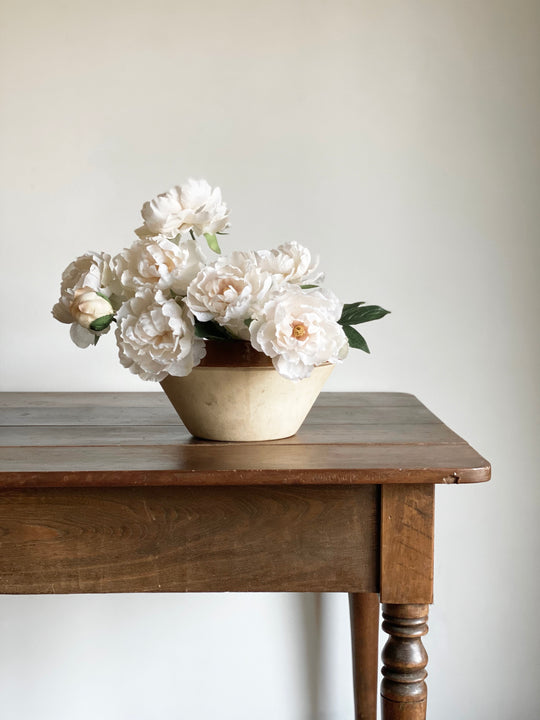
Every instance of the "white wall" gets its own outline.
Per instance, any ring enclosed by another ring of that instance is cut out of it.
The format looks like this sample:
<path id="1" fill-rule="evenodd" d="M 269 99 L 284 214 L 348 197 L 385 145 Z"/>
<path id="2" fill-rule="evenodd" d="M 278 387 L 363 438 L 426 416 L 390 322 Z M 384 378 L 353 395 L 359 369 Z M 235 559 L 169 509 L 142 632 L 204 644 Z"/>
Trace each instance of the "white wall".
<path id="1" fill-rule="evenodd" d="M 329 285 L 346 301 L 365 299 L 391 308 L 393 315 L 365 330 L 374 354 L 353 356 L 335 372 L 328 390 L 392 389 L 414 393 L 494 463 L 491 485 L 437 488 L 436 595 L 426 645 L 430 654 L 430 717 L 436 719 L 508 720 L 538 715 L 539 638 L 533 615 L 540 601 L 538 567 L 539 292 L 537 279 L 540 257 L 540 4 L 534 0 L 412 0 L 373 2 L 365 0 L 209 0 L 205 2 L 118 0 L 4 0 L 0 9 L 2 202 L 1 390 L 154 390 L 119 367 L 111 342 L 83 352 L 71 345 L 65 328 L 50 318 L 62 268 L 87 248 L 118 250 L 131 241 L 142 201 L 193 175 L 220 185 L 232 210 L 233 230 L 225 247 L 266 247 L 295 237 L 321 254 Z M 352 717 L 345 596 L 195 596 L 0 597 L 0 712 L 3 720 L 149 720 L 156 717 L 237 720 L 340 720 Z M 317 661 L 317 647 L 329 652 L 327 661 Z"/>

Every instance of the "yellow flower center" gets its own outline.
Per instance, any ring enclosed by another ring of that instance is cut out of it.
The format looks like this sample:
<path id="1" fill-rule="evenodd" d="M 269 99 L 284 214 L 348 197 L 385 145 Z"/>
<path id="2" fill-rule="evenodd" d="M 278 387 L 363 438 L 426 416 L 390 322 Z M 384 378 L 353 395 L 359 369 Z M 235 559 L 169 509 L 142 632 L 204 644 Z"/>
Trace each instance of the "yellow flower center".
<path id="1" fill-rule="evenodd" d="M 298 340 L 302 341 L 307 339 L 308 335 L 308 331 L 306 325 L 302 322 L 296 321 L 291 324 L 292 330 L 292 337 Z"/>

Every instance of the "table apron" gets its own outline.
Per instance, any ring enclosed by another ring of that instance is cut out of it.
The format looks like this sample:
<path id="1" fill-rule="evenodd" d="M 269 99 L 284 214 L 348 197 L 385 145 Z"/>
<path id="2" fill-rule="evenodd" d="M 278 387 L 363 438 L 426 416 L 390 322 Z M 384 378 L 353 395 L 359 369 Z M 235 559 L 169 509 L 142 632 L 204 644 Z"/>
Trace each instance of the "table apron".
<path id="1" fill-rule="evenodd" d="M 203 487 L 54 488 L 0 491 L 0 593 L 19 594 L 61 593 L 260 591 L 316 591 L 379 592 L 379 550 L 380 488 L 376 485 L 353 486 Z"/>

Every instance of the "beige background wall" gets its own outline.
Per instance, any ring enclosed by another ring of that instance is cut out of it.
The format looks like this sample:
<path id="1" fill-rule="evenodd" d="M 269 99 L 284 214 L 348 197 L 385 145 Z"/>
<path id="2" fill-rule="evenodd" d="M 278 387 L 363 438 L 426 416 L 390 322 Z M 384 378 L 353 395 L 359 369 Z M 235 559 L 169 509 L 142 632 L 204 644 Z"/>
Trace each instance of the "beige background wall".
<path id="1" fill-rule="evenodd" d="M 60 272 L 72 258 L 90 248 L 117 251 L 131 241 L 142 201 L 193 175 L 220 185 L 232 211 L 233 229 L 225 247 L 267 247 L 295 238 L 319 252 L 329 281 L 345 302 L 362 298 L 391 308 L 393 315 L 365 330 L 374 354 L 355 354 L 335 372 L 328 390 L 392 389 L 414 393 L 493 462 L 493 482 L 486 486 L 437 488 L 436 598 L 426 645 L 430 654 L 430 717 L 436 720 L 510 720 L 538 715 L 539 639 L 535 614 L 539 604 L 539 424 L 540 98 L 540 2 L 531 0 L 259 1 L 108 0 L 3 0 L 1 7 L 1 213 L 2 273 L 0 390 L 155 390 L 120 367 L 111 341 L 84 352 L 71 345 L 65 329 L 48 314 L 57 295 Z M 152 720 L 157 717 L 235 720 L 344 720 L 352 717 L 345 597 L 341 596 L 207 596 L 0 597 L 0 714 L 3 720 Z"/>

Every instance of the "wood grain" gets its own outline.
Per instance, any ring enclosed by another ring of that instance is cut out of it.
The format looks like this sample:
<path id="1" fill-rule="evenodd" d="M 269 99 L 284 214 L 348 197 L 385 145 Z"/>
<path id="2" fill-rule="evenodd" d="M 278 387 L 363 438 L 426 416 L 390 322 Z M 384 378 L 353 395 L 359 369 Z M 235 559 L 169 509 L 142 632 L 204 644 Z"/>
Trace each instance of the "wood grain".
<path id="1" fill-rule="evenodd" d="M 355 720 L 376 720 L 377 716 L 378 692 L 378 646 L 379 624 L 379 595 L 375 593 L 349 593 L 353 666 Z"/>
<path id="2" fill-rule="evenodd" d="M 164 393 L 1 393 L 0 398 L 0 425 L 91 425 L 126 425 L 143 426 L 151 424 L 177 426 L 181 423 Z M 326 424 L 330 420 L 334 424 L 352 423 L 365 425 L 376 424 L 441 423 L 436 417 L 412 395 L 393 393 L 321 393 L 306 422 L 310 424 Z"/>
<path id="3" fill-rule="evenodd" d="M 43 406 L 47 407 L 100 406 L 119 406 L 123 408 L 134 407 L 138 408 L 147 407 L 170 407 L 168 401 L 161 390 L 155 385 L 147 383 L 146 386 L 155 389 L 140 392 L 0 392 L 0 409 Z M 397 406 L 418 405 L 418 400 L 413 394 L 398 392 L 376 392 L 362 393 L 340 392 L 322 392 L 317 401 L 318 406 L 331 406 L 336 407 L 354 405 L 360 400 L 363 406 Z M 173 410 L 170 417 L 175 418 Z"/>
<path id="4" fill-rule="evenodd" d="M 157 425 L 179 425 L 181 422 L 170 406 L 162 404 L 146 405 L 139 407 L 125 407 L 120 404 L 102 405 L 97 404 L 49 405 L 5 407 L 0 410 L 0 426 L 51 425 L 99 426 L 118 425 L 138 426 Z M 316 404 L 311 411 L 306 422 L 311 425 L 331 425 L 333 435 L 340 431 L 333 426 L 352 423 L 359 425 L 382 424 L 427 424 L 440 422 L 429 410 L 420 404 L 404 406 L 351 405 L 337 406 Z"/>
<path id="5" fill-rule="evenodd" d="M 381 602 L 386 603 L 431 603 L 433 599 L 433 554 L 434 532 L 434 485 L 420 485 L 386 485 L 381 488 Z"/>
<path id="6" fill-rule="evenodd" d="M 4 393 L 0 398 L 0 487 L 30 487 L 222 484 L 308 484 L 437 483 L 478 482 L 489 478 L 489 463 L 442 423 L 413 396 L 400 393 L 323 393 L 298 434 L 294 437 L 266 443 L 215 443 L 192 438 L 183 427 L 163 393 Z"/>
<path id="7" fill-rule="evenodd" d="M 60 443 L 65 446 L 150 445 L 185 444 L 223 445 L 214 441 L 203 441 L 192 438 L 185 427 L 178 422 L 174 425 L 114 425 L 104 426 L 98 425 L 82 426 L 78 425 L 6 426 L 0 428 L 0 446 L 53 446 Z M 340 444 L 433 444 L 462 444 L 458 435 L 442 424 L 365 424 L 360 427 L 355 423 L 339 425 Z M 307 422 L 300 429 L 297 434 L 291 437 L 273 441 L 267 441 L 263 444 L 283 445 L 324 444 L 328 443 L 328 428 L 323 424 L 315 424 Z"/>
<path id="8" fill-rule="evenodd" d="M 186 444 L 177 446 L 43 447 L 0 448 L 0 487 L 124 486 L 129 485 L 225 485 L 327 484 L 332 485 L 406 483 L 449 483 L 482 481 L 486 479 L 486 468 L 472 449 L 465 445 L 365 445 L 281 445 L 278 452 L 274 445 L 236 443 L 217 445 Z"/>
<path id="9" fill-rule="evenodd" d="M 384 604 L 382 629 L 390 635 L 382 651 L 382 671 L 383 679 L 381 684 L 382 720 L 425 720 L 427 705 L 426 667 L 428 658 L 421 639 L 427 632 L 428 604 Z"/>
<path id="10" fill-rule="evenodd" d="M 378 590 L 378 491 L 374 485 L 354 488 L 237 488 L 205 487 L 57 489 L 0 492 L 0 593 L 193 592 L 226 591 L 338 591 L 372 592 Z"/>

